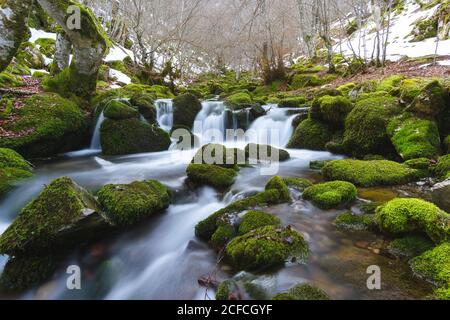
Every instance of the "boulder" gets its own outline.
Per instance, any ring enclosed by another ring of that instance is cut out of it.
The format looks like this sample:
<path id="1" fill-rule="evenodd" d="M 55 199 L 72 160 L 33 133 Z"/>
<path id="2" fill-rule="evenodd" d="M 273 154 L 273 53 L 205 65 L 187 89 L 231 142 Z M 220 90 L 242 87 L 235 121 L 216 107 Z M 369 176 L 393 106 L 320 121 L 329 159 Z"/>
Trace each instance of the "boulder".
<path id="1" fill-rule="evenodd" d="M 290 159 L 290 153 L 285 150 L 279 149 L 269 145 L 255 144 L 251 143 L 246 146 L 245 151 L 246 159 L 252 160 L 265 161 L 283 162 Z"/>
<path id="2" fill-rule="evenodd" d="M 232 186 L 238 174 L 238 170 L 231 168 L 227 168 L 216 165 L 202 164 L 197 164 L 193 163 L 188 166 L 187 171 L 187 175 L 190 181 L 200 185 L 206 185 L 221 189 L 225 189 Z"/>
<path id="3" fill-rule="evenodd" d="M 330 298 L 326 292 L 321 289 L 316 287 L 309 284 L 301 284 L 292 288 L 287 292 L 278 294 L 272 298 L 272 300 L 285 301 L 289 301 L 293 300 L 300 301 L 319 301 L 330 300 Z"/>
<path id="4" fill-rule="evenodd" d="M 328 126 L 318 121 L 309 118 L 300 123 L 300 124 L 297 128 L 288 145 L 288 148 L 297 149 L 324 150 L 325 150 L 325 146 L 332 138 L 332 132 Z"/>
<path id="5" fill-rule="evenodd" d="M 10 149 L 0 148 L 0 197 L 6 193 L 13 188 L 15 184 L 24 179 L 28 178 L 32 176 L 32 169 L 30 164 L 26 161 L 15 151 Z"/>
<path id="6" fill-rule="evenodd" d="M 197 115 L 202 109 L 202 105 L 198 98 L 193 95 L 188 93 L 189 94 L 184 94 L 177 97 L 173 100 L 173 115 L 174 119 L 173 120 L 174 125 L 183 125 L 187 127 L 192 128 Z"/>
<path id="7" fill-rule="evenodd" d="M 340 181 L 335 181 L 311 186 L 304 191 L 303 196 L 304 200 L 311 200 L 313 204 L 323 209 L 330 209 L 344 206 L 348 205 L 356 199 L 357 195 L 357 191 L 356 187 L 352 184 L 348 182 Z"/>
<path id="8" fill-rule="evenodd" d="M 140 115 L 137 109 L 134 108 L 118 100 L 112 100 L 105 109 L 104 112 L 104 116 L 109 119 L 116 120 L 134 119 L 138 119 Z"/>
<path id="9" fill-rule="evenodd" d="M 433 203 L 435 204 L 442 209 L 448 212 L 450 212 L 450 177 L 449 179 L 434 185 L 431 190 L 431 195 Z"/>

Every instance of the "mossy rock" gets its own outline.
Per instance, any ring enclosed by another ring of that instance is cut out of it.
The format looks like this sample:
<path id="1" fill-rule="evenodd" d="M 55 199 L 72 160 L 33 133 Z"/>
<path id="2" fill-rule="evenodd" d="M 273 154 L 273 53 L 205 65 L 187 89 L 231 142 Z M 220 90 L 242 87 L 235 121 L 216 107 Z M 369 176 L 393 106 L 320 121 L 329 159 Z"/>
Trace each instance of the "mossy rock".
<path id="1" fill-rule="evenodd" d="M 101 138 L 101 144 L 104 155 L 122 155 L 149 152 L 156 152 L 168 150 L 171 144 L 171 140 L 168 133 L 154 125 L 151 125 L 138 119 L 114 120 L 107 119 L 103 123 L 100 130 Z"/>
<path id="2" fill-rule="evenodd" d="M 104 112 L 104 116 L 107 118 L 114 120 L 137 119 L 138 119 L 140 115 L 138 111 L 134 108 L 133 108 L 126 104 L 118 100 L 112 100 L 105 109 Z"/>
<path id="3" fill-rule="evenodd" d="M 236 286 L 235 282 L 231 280 L 228 280 L 221 282 L 217 289 L 215 297 L 217 301 L 226 301 L 230 300 L 230 296 L 233 292 L 233 289 L 237 287 Z"/>
<path id="4" fill-rule="evenodd" d="M 387 128 L 387 131 L 395 148 L 400 156 L 405 160 L 409 160 L 417 158 L 437 158 L 441 152 L 440 148 L 441 142 L 437 123 L 433 121 L 423 119 L 398 117 L 391 120 Z"/>
<path id="5" fill-rule="evenodd" d="M 450 155 L 447 155 L 440 158 L 439 159 L 438 164 L 434 167 L 433 172 L 435 176 L 442 180 L 444 180 L 448 178 L 450 178 Z"/>
<path id="6" fill-rule="evenodd" d="M 282 108 L 299 108 L 305 106 L 305 105 L 307 102 L 307 100 L 305 96 L 296 96 L 294 97 L 290 97 L 282 99 L 281 100 L 279 103 L 279 107 Z"/>
<path id="7" fill-rule="evenodd" d="M 420 94 L 422 90 L 424 85 L 424 81 L 420 79 L 406 79 L 404 80 L 403 80 L 399 89 L 400 91 L 400 95 L 401 101 L 405 104 L 411 104 Z"/>
<path id="8" fill-rule="evenodd" d="M 421 116 L 431 117 L 437 120 L 439 120 L 443 113 L 446 108 L 446 104 L 445 99 L 446 95 L 446 91 L 441 82 L 435 80 L 427 84 L 422 90 L 420 94 L 416 97 L 411 105 L 407 110 Z"/>
<path id="9" fill-rule="evenodd" d="M 323 301 L 330 300 L 330 298 L 326 292 L 321 289 L 316 287 L 309 284 L 301 284 L 292 288 L 287 292 L 278 294 L 272 298 L 272 300 L 285 301 Z"/>
<path id="10" fill-rule="evenodd" d="M 35 255 L 54 252 L 76 246 L 102 234 L 102 232 L 111 226 L 105 218 L 95 198 L 69 178 L 64 177 L 55 180 L 43 190 L 39 196 L 27 205 L 0 238 L 0 253 L 12 256 L 21 255 L 30 252 Z"/>
<path id="11" fill-rule="evenodd" d="M 29 178 L 33 175 L 31 165 L 16 152 L 10 149 L 0 148 L 0 197 L 7 193 L 9 191 L 18 183 L 22 180 Z"/>
<path id="12" fill-rule="evenodd" d="M 140 114 L 146 119 L 149 123 L 154 124 L 157 122 L 157 112 L 156 108 L 154 104 L 155 100 L 153 95 L 144 93 L 144 94 L 134 94 L 130 100 L 130 103 L 138 109 Z"/>
<path id="13" fill-rule="evenodd" d="M 356 215 L 351 212 L 348 212 L 341 214 L 335 219 L 333 224 L 339 229 L 344 231 L 355 232 L 369 231 L 373 230 L 376 225 L 375 220 L 373 215 L 366 214 L 364 215 Z"/>
<path id="14" fill-rule="evenodd" d="M 395 235 L 399 235 L 417 232 L 425 232 L 434 242 L 439 243 L 450 240 L 450 215 L 433 204 L 421 199 L 403 199 L 399 198 L 393 200 L 378 208 L 376 214 L 376 221 L 381 231 Z"/>
<path id="15" fill-rule="evenodd" d="M 205 164 L 214 165 L 222 167 L 227 168 L 238 170 L 240 165 L 246 165 L 246 156 L 244 151 L 239 149 L 233 148 L 227 148 L 223 145 L 219 144 L 207 144 L 200 148 L 194 157 L 191 163 L 196 164 Z"/>
<path id="16" fill-rule="evenodd" d="M 402 111 L 396 98 L 384 94 L 380 96 L 372 95 L 357 102 L 355 108 L 351 111 L 346 120 L 345 127 L 344 138 L 343 143 L 346 149 L 354 155 L 361 157 L 368 154 L 390 154 L 393 148 L 386 130 L 388 124 L 393 117 L 401 113 Z"/>
<path id="17" fill-rule="evenodd" d="M 331 182 L 315 185 L 306 189 L 303 194 L 303 198 L 306 200 L 311 200 L 313 204 L 323 209 L 328 209 L 345 206 L 349 204 L 355 200 L 357 196 L 357 191 L 356 187 L 352 184 L 348 182 L 340 181 Z"/>
<path id="18" fill-rule="evenodd" d="M 50 58 L 55 54 L 56 48 L 56 42 L 54 39 L 48 38 L 40 38 L 36 40 L 35 43 L 38 47 L 38 49 L 43 55 L 48 57 Z"/>
<path id="19" fill-rule="evenodd" d="M 31 171 L 32 169 L 31 165 L 19 154 L 15 151 L 10 149 L 0 148 L 0 169 L 3 168 L 14 168 L 21 169 L 27 171 Z"/>
<path id="20" fill-rule="evenodd" d="M 290 155 L 288 151 L 281 149 L 279 149 L 269 145 L 255 144 L 252 143 L 247 145 L 245 149 L 245 153 L 246 159 L 255 160 L 265 161 L 278 162 L 282 162 L 286 161 L 290 159 Z"/>
<path id="21" fill-rule="evenodd" d="M 274 226 L 266 226 L 252 231 L 242 236 L 236 238 L 226 246 L 226 258 L 236 270 L 246 270 L 250 271 L 259 270 L 266 270 L 281 266 L 289 260 L 295 259 L 300 262 L 304 261 L 307 257 L 309 253 L 309 248 L 307 243 L 299 233 L 289 227 L 286 228 Z"/>
<path id="22" fill-rule="evenodd" d="M 0 86 L 3 87 L 19 87 L 24 85 L 23 79 L 21 76 L 12 74 L 8 72 L 4 72 L 0 73 Z"/>
<path id="23" fill-rule="evenodd" d="M 188 166 L 187 170 L 187 174 L 190 181 L 200 185 L 206 185 L 221 189 L 225 189 L 232 186 L 238 174 L 238 171 L 234 169 L 226 168 L 215 165 L 203 164 L 197 164 L 193 163 Z"/>
<path id="24" fill-rule="evenodd" d="M 37 49 L 35 45 L 29 42 L 24 42 L 20 47 L 18 52 L 16 58 L 19 63 L 24 65 L 30 68 L 37 69 L 45 69 L 45 60 L 41 52 Z"/>
<path id="25" fill-rule="evenodd" d="M 344 96 L 349 96 L 352 91 L 357 87 L 356 83 L 353 82 L 342 85 L 336 89 Z"/>
<path id="26" fill-rule="evenodd" d="M 324 80 L 320 78 L 317 74 L 296 74 L 292 79 L 291 85 L 290 86 L 291 90 L 295 90 L 304 88 L 309 87 L 315 87 L 323 85 L 325 82 Z"/>
<path id="27" fill-rule="evenodd" d="M 234 110 L 237 110 L 247 108 L 253 106 L 254 103 L 252 98 L 250 94 L 245 92 L 238 92 L 226 98 L 225 103 L 227 106 Z"/>
<path id="28" fill-rule="evenodd" d="M 2 128 L 15 134 L 13 137 L 3 137 L 0 140 L 0 147 L 9 148 L 15 150 L 27 158 L 33 158 L 48 157 L 56 154 L 78 149 L 84 146 L 88 141 L 90 137 L 89 130 L 89 122 L 87 118 L 76 104 L 55 94 L 38 94 L 26 99 L 22 101 L 24 106 L 14 111 L 14 115 L 18 117 L 16 121 L 7 124 Z"/>
<path id="29" fill-rule="evenodd" d="M 322 173 L 325 179 L 330 181 L 337 180 L 347 181 L 361 187 L 385 186 L 400 185 L 419 180 L 421 177 L 422 172 L 411 168 L 403 164 L 391 161 L 383 160 L 364 161 L 360 160 L 338 160 L 328 162 L 322 170 Z"/>
<path id="30" fill-rule="evenodd" d="M 346 98 L 342 96 L 324 96 L 316 99 L 313 103 L 310 113 L 312 118 L 326 123 L 335 128 L 343 128 L 345 123 L 346 118 L 353 108 L 353 104 Z"/>
<path id="31" fill-rule="evenodd" d="M 197 115 L 201 111 L 202 107 L 201 103 L 198 98 L 191 94 L 185 94 L 177 97 L 173 100 L 173 109 L 174 117 L 173 121 L 174 125 L 183 125 L 192 128 Z"/>
<path id="32" fill-rule="evenodd" d="M 285 177 L 284 179 L 283 177 L 283 182 L 290 188 L 294 189 L 300 192 L 302 192 L 309 187 L 313 186 L 313 184 L 310 180 L 302 178 Z"/>
<path id="33" fill-rule="evenodd" d="M 427 238 L 423 236 L 417 235 L 410 235 L 412 236 L 407 236 L 393 241 L 389 244 L 387 249 L 389 253 L 396 257 L 410 259 L 414 257 L 418 256 L 429 250 L 433 249 L 434 243 Z"/>
<path id="34" fill-rule="evenodd" d="M 98 191 L 97 196 L 100 203 L 107 213 L 109 217 L 116 226 L 130 226 L 167 208 L 170 202 L 170 194 L 166 187 L 157 181 L 153 180 L 147 181 L 140 181 L 125 185 L 107 185 L 103 187 Z"/>
<path id="35" fill-rule="evenodd" d="M 277 217 L 271 214 L 259 211 L 251 211 L 246 213 L 240 222 L 238 231 L 239 235 L 243 235 L 249 232 L 262 227 L 269 226 L 277 226 L 281 225 L 281 220 Z"/>
<path id="36" fill-rule="evenodd" d="M 330 129 L 327 125 L 315 120 L 311 119 L 307 119 L 300 123 L 295 132 L 288 145 L 288 148 L 297 149 L 324 150 L 325 150 L 325 146 L 332 138 L 332 133 Z"/>
<path id="37" fill-rule="evenodd" d="M 402 83 L 405 78 L 405 76 L 401 75 L 393 75 L 381 81 L 377 87 L 376 91 L 387 92 L 392 94 L 399 89 L 402 84 Z"/>
<path id="38" fill-rule="evenodd" d="M 414 273 L 418 276 L 425 280 L 430 282 L 440 287 L 448 288 L 450 281 L 450 243 L 446 242 L 438 246 L 432 250 L 426 252 L 422 255 L 413 259 L 411 262 L 411 267 Z"/>
<path id="39" fill-rule="evenodd" d="M 428 158 L 419 158 L 415 159 L 412 159 L 407 161 L 406 160 L 404 164 L 409 167 L 413 169 L 420 170 L 424 170 L 428 171 L 430 167 L 431 163 L 431 160 Z"/>

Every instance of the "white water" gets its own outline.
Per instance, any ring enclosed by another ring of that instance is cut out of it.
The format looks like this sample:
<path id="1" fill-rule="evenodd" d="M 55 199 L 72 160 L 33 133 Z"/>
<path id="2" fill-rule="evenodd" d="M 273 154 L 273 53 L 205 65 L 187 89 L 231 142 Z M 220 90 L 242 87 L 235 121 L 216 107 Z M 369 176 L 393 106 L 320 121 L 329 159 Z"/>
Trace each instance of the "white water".
<path id="1" fill-rule="evenodd" d="M 91 142 L 90 147 L 91 150 L 96 150 L 100 151 L 102 150 L 101 146 L 100 135 L 100 130 L 101 126 L 105 119 L 104 114 L 103 112 L 102 112 L 99 117 L 96 124 Z"/>
<path id="2" fill-rule="evenodd" d="M 157 121 L 160 127 L 164 130 L 168 132 L 170 132 L 173 127 L 173 101 L 170 99 L 160 99 L 155 102 L 155 104 L 157 111 Z"/>

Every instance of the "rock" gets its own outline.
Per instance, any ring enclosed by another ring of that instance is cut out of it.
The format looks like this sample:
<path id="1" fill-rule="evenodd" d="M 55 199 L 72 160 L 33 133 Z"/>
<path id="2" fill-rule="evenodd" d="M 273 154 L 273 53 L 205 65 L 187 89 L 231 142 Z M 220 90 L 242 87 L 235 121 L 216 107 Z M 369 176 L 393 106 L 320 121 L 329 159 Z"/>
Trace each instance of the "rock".
<path id="1" fill-rule="evenodd" d="M 277 300 L 286 301 L 290 300 L 307 301 L 313 301 L 330 300 L 330 298 L 326 292 L 320 289 L 309 284 L 301 284 L 291 288 L 287 293 L 281 293 L 273 297 L 272 300 Z"/>
<path id="2" fill-rule="evenodd" d="M 226 259 L 238 270 L 265 270 L 283 265 L 284 263 L 294 257 L 299 261 L 304 261 L 307 257 L 309 252 L 308 245 L 301 235 L 290 228 L 285 228 L 273 226 L 262 227 L 235 239 L 226 246 Z"/>
<path id="3" fill-rule="evenodd" d="M 107 119 L 103 123 L 100 130 L 101 134 L 101 144 L 104 155 L 122 155 L 149 152 L 156 152 L 168 150 L 171 144 L 171 140 L 169 134 L 155 125 L 151 125 L 138 119 L 114 120 Z"/>
<path id="4" fill-rule="evenodd" d="M 238 231 L 239 235 L 243 235 L 251 231 L 262 227 L 269 226 L 277 226 L 281 225 L 281 220 L 277 217 L 271 214 L 259 211 L 251 211 L 246 213 L 242 219 L 239 224 L 239 229 Z"/>
<path id="5" fill-rule="evenodd" d="M 290 188 L 294 189 L 299 192 L 303 192 L 306 188 L 310 187 L 314 184 L 312 182 L 307 179 L 301 178 L 296 178 L 286 177 L 288 178 L 283 178 L 284 183 Z"/>
<path id="6" fill-rule="evenodd" d="M 188 94 L 181 95 L 177 97 L 173 100 L 173 118 L 174 116 L 173 123 L 175 125 L 183 125 L 187 127 L 192 128 L 197 114 L 201 111 L 202 107 L 201 102 L 193 95 L 188 93 Z"/>
<path id="7" fill-rule="evenodd" d="M 339 215 L 335 220 L 334 224 L 337 228 L 345 231 L 354 232 L 368 231 L 372 230 L 376 226 L 375 219 L 374 215 L 356 215 L 351 212 L 347 212 Z"/>
<path id="8" fill-rule="evenodd" d="M 437 164 L 433 170 L 434 175 L 440 179 L 444 180 L 450 178 L 450 155 L 447 155 L 440 158 Z"/>
<path id="9" fill-rule="evenodd" d="M 427 84 L 422 90 L 420 94 L 416 97 L 411 105 L 407 110 L 417 114 L 421 116 L 432 117 L 438 120 L 443 113 L 446 107 L 445 98 L 445 89 L 441 83 L 437 79 Z"/>
<path id="10" fill-rule="evenodd" d="M 251 119 L 254 120 L 258 119 L 258 118 L 263 116 L 266 115 L 266 110 L 260 105 L 255 105 L 251 107 L 250 110 Z"/>
<path id="11" fill-rule="evenodd" d="M 334 128 L 343 128 L 345 123 L 346 118 L 353 108 L 353 104 L 346 98 L 342 96 L 322 96 L 324 97 L 316 98 L 314 101 L 311 108 L 310 113 L 312 119 L 324 122 Z"/>
<path id="12" fill-rule="evenodd" d="M 325 150 L 325 146 L 332 138 L 332 133 L 327 125 L 312 119 L 307 119 L 300 123 L 295 132 L 288 145 L 288 148 L 298 149 Z"/>
<path id="13" fill-rule="evenodd" d="M 446 180 L 433 186 L 431 190 L 432 202 L 442 209 L 448 212 L 450 212 L 450 178 Z"/>
<path id="14" fill-rule="evenodd" d="M 450 243 L 446 242 L 438 246 L 431 250 L 426 252 L 420 256 L 413 259 L 410 264 L 413 271 L 416 275 L 425 280 L 434 284 L 439 287 L 448 288 L 450 281 Z"/>
<path id="15" fill-rule="evenodd" d="M 299 108 L 305 106 L 307 102 L 307 100 L 305 96 L 296 96 L 294 97 L 289 97 L 285 98 L 280 101 L 279 106 L 281 108 Z"/>
<path id="16" fill-rule="evenodd" d="M 39 196 L 25 207 L 11 225 L 0 238 L 0 253 L 13 256 L 31 253 L 35 255 L 53 253 L 64 249 L 68 249 L 101 236 L 104 232 L 110 229 L 111 225 L 99 206 L 95 198 L 69 178 L 65 177 L 55 180 L 43 190 Z M 87 210 L 95 211 L 88 216 L 82 214 Z"/>
<path id="17" fill-rule="evenodd" d="M 227 106 L 233 110 L 238 110 L 253 107 L 254 103 L 252 98 L 249 93 L 245 92 L 238 92 L 226 98 L 225 103 Z"/>
<path id="18" fill-rule="evenodd" d="M 323 209 L 330 209 L 345 206 L 349 204 L 355 200 L 357 195 L 357 191 L 356 187 L 352 184 L 347 182 L 341 181 L 334 181 L 326 183 L 315 185 L 308 188 L 304 191 L 303 196 L 304 200 L 311 200 L 313 204 Z"/>
<path id="19" fill-rule="evenodd" d="M 315 170 L 322 170 L 324 167 L 329 161 L 311 161 L 310 164 L 310 169 Z"/>
<path id="20" fill-rule="evenodd" d="M 105 109 L 104 112 L 104 116 L 107 118 L 114 120 L 137 119 L 138 119 L 140 115 L 137 109 L 131 107 L 124 103 L 119 101 L 120 100 L 112 100 Z"/>
<path id="21" fill-rule="evenodd" d="M 245 151 L 246 159 L 253 160 L 267 161 L 276 162 L 282 162 L 286 161 L 290 159 L 290 153 L 285 150 L 279 149 L 269 145 L 255 144 L 251 143 L 246 146 Z"/>
<path id="22" fill-rule="evenodd" d="M 138 108 L 139 112 L 149 123 L 154 124 L 157 122 L 157 112 L 156 108 L 154 104 L 154 100 L 153 95 L 147 94 L 135 94 L 131 99 L 130 101 L 132 105 Z"/>
<path id="23" fill-rule="evenodd" d="M 0 148 L 0 197 L 5 194 L 14 187 L 16 183 L 24 179 L 28 178 L 32 176 L 32 169 L 29 163 L 22 158 L 18 153 L 10 149 Z"/>
<path id="24" fill-rule="evenodd" d="M 218 144 L 209 144 L 203 146 L 196 154 L 193 159 L 191 163 L 196 164 L 206 164 L 219 166 L 224 168 L 228 168 L 238 170 L 238 166 L 246 165 L 246 161 L 245 152 L 239 149 L 226 148 L 225 146 Z"/>
<path id="25" fill-rule="evenodd" d="M 435 245 L 430 240 L 425 237 L 416 235 L 411 235 L 413 236 L 408 236 L 403 238 L 394 240 L 388 245 L 387 249 L 390 254 L 395 257 L 400 258 L 405 258 L 410 259 L 420 255 L 427 251 L 432 249 Z"/>
<path id="26" fill-rule="evenodd" d="M 238 170 L 221 167 L 221 166 L 205 164 L 190 164 L 187 169 L 187 175 L 190 181 L 200 185 L 208 185 L 217 188 L 221 189 L 225 189 L 231 187 L 234 183 L 235 179 L 238 174 Z"/>
<path id="27" fill-rule="evenodd" d="M 19 63 L 24 65 L 30 68 L 39 70 L 45 68 L 45 61 L 44 57 L 40 51 L 36 47 L 33 43 L 28 42 L 24 42 L 19 49 L 18 54 L 17 52 L 16 58 Z"/>
<path id="28" fill-rule="evenodd" d="M 118 226 L 130 226 L 167 208 L 170 202 L 170 194 L 166 187 L 157 181 L 153 180 L 136 182 L 126 185 L 107 185 L 100 189 L 97 194 L 99 202 L 103 207 L 114 224 Z"/>

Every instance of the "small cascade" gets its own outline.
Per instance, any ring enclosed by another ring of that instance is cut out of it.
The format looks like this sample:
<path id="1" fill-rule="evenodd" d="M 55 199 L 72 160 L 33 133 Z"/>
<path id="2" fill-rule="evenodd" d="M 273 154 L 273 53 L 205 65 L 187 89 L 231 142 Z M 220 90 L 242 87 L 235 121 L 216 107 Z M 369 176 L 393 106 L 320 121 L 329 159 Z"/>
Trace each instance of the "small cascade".
<path id="1" fill-rule="evenodd" d="M 90 149 L 95 150 L 101 150 L 100 131 L 101 126 L 105 119 L 104 114 L 102 111 L 97 121 L 96 127 L 95 127 L 93 135 L 91 142 Z"/>
<path id="2" fill-rule="evenodd" d="M 170 99 L 160 99 L 155 102 L 155 104 L 157 111 L 157 121 L 160 127 L 164 130 L 168 132 L 172 131 L 173 125 L 173 101 Z"/>
<path id="3" fill-rule="evenodd" d="M 194 125 L 193 133 L 201 139 L 201 143 L 204 144 L 215 142 L 222 142 L 225 137 L 226 123 L 227 122 L 226 117 L 225 106 L 223 102 L 219 101 L 207 101 L 202 103 L 203 108 L 196 118 Z"/>

